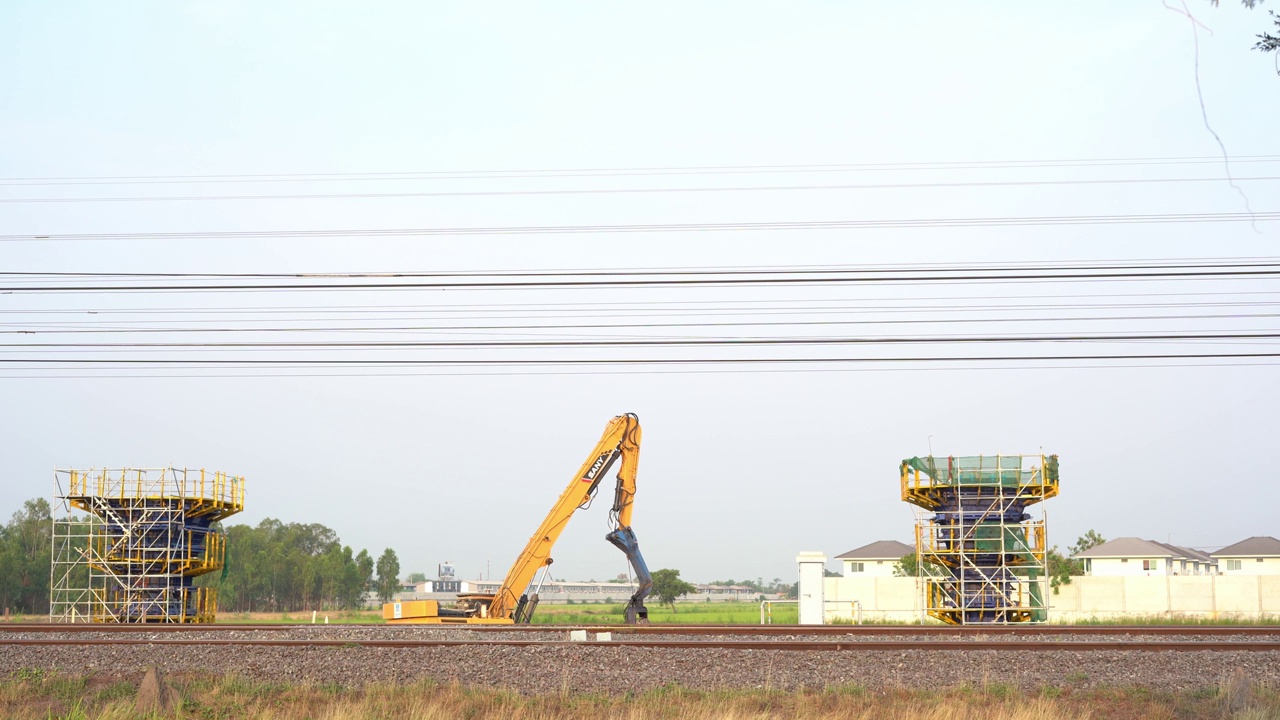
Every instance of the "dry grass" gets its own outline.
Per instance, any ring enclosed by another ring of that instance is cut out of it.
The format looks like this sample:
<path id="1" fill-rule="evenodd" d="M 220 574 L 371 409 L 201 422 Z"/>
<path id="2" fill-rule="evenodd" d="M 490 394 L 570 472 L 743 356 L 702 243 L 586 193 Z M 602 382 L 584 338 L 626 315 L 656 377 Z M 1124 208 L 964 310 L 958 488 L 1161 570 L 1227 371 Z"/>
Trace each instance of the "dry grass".
<path id="1" fill-rule="evenodd" d="M 293 686 L 258 683 L 240 676 L 221 677 L 193 676 L 170 679 L 183 696 L 182 708 L 161 717 L 200 720 L 362 720 L 376 718 L 511 720 L 750 720 L 769 718 L 862 719 L 883 718 L 916 718 L 925 720 L 1051 720 L 1083 718 L 1229 718 L 1233 720 L 1280 717 L 1280 692 L 1250 685 L 1241 675 L 1224 680 L 1219 686 L 1166 694 L 1140 688 L 1092 690 L 1050 688 L 1028 693 L 1006 685 L 966 686 L 940 691 L 901 690 L 871 691 L 855 686 L 832 687 L 824 691 L 786 692 L 765 690 L 703 692 L 674 686 L 623 696 L 576 694 L 523 695 L 499 689 L 476 689 L 427 682 L 398 687 L 379 685 L 356 688 L 311 685 Z M 138 678 L 114 676 L 68 677 L 31 669 L 0 680 L 0 717 L 22 720 L 133 720 Z"/>

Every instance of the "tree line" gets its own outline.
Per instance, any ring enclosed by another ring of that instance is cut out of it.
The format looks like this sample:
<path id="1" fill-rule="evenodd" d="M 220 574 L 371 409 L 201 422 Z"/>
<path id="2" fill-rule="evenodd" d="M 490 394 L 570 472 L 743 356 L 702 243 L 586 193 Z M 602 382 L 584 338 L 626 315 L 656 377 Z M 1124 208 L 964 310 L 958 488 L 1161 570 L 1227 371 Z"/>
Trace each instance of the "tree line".
<path id="1" fill-rule="evenodd" d="M 363 604 L 367 592 L 376 591 L 382 601 L 387 601 L 398 589 L 399 561 L 394 550 L 386 548 L 376 561 L 364 548 L 357 553 L 342 544 L 336 532 L 322 524 L 287 523 L 268 517 L 256 526 L 234 525 L 227 527 L 226 560 L 223 571 L 202 578 L 196 584 L 218 589 L 218 608 L 229 611 L 296 611 L 357 608 Z"/>
<path id="2" fill-rule="evenodd" d="M 48 613 L 49 604 L 52 548 L 51 531 L 51 507 L 44 498 L 25 501 L 22 510 L 15 512 L 8 523 L 0 527 L 0 607 L 17 613 L 36 614 Z"/>

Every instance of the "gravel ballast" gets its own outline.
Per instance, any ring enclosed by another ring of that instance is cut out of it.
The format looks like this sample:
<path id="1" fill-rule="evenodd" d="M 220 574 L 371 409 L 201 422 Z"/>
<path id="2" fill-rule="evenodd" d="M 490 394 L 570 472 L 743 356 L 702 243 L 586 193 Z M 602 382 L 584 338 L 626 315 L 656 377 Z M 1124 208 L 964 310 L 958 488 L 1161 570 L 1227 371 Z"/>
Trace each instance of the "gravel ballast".
<path id="1" fill-rule="evenodd" d="M 424 680 L 533 693 L 570 692 L 619 693 L 649 690 L 675 683 L 692 689 L 821 689 L 852 684 L 868 688 L 934 688 L 973 684 L 1005 683 L 1019 688 L 1129 686 L 1174 690 L 1215 686 L 1239 670 L 1256 683 L 1280 686 L 1280 642 L 1276 651 L 1107 651 L 886 650 L 798 651 L 709 648 L 656 648 L 612 645 L 600 642 L 547 646 L 473 646 L 382 648 L 353 645 L 316 647 L 165 645 L 24 646 L 4 641 L 58 637 L 86 638 L 86 633 L 65 634 L 44 632 L 0 635 L 0 671 L 8 676 L 22 669 L 38 668 L 71 675 L 138 673 L 153 665 L 167 673 L 240 674 L 261 682 L 331 684 L 351 687 L 374 683 L 408 684 Z M 267 631 L 223 631 L 182 637 L 230 639 L 340 640 L 353 643 L 371 639 L 516 640 L 567 640 L 566 630 L 531 633 L 478 632 L 464 628 L 358 627 L 330 625 Z M 128 633 L 134 639 L 174 639 L 174 633 Z M 834 636 L 842 642 L 902 637 L 878 636 Z M 1161 636 L 1153 640 L 1205 641 L 1204 636 Z M 1143 639 L 1131 637 L 1089 637 L 1089 641 Z M 1250 635 L 1213 640 L 1263 640 Z M 93 637 L 120 637 L 120 633 L 91 633 Z M 651 639 L 689 639 L 672 636 L 647 636 Z"/>

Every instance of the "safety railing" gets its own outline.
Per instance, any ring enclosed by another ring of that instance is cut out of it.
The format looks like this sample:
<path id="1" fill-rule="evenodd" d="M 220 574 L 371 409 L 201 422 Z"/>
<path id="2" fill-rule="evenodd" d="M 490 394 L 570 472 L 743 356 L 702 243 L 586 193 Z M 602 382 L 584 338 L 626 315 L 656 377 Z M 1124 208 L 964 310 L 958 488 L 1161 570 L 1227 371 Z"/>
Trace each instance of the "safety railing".
<path id="1" fill-rule="evenodd" d="M 800 600 L 766 600 L 760 602 L 760 625 L 773 624 L 772 613 L 772 605 L 777 604 L 798 604 Z M 862 605 L 860 601 L 848 601 L 855 624 L 862 625 Z M 826 612 L 826 606 L 832 604 L 843 605 L 847 601 L 842 601 L 824 600 L 824 619 Z"/>

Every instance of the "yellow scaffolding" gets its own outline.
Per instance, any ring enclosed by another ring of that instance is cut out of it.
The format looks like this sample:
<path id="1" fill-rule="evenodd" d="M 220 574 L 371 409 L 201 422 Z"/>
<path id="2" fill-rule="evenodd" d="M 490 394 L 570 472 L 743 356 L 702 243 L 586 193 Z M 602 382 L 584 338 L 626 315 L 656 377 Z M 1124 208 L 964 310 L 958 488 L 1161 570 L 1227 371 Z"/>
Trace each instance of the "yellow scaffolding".
<path id="1" fill-rule="evenodd" d="M 923 585 L 924 606 L 927 614 L 948 624 L 1044 622 L 1047 618 L 1046 595 L 1048 570 L 1045 519 L 1031 517 L 1026 508 L 1058 494 L 1058 456 L 1044 454 L 909 458 L 900 465 L 900 487 L 903 500 L 933 514 L 919 516 L 916 528 L 916 558 Z"/>
<path id="2" fill-rule="evenodd" d="M 51 620 L 64 622 L 161 623 L 212 623 L 216 615 L 216 590 L 192 586 L 194 578 L 223 568 L 226 550 L 225 536 L 212 525 L 244 509 L 244 480 L 226 473 L 165 467 L 88 470 L 55 470 L 55 509 L 53 521 L 53 560 L 51 568 Z"/>

